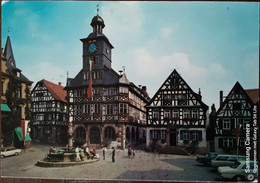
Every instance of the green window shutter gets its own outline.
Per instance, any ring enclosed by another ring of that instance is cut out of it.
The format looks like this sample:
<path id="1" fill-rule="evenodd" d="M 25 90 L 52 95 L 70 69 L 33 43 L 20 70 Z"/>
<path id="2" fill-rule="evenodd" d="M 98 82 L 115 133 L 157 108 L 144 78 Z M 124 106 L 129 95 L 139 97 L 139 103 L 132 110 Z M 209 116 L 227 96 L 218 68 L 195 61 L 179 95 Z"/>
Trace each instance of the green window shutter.
<path id="1" fill-rule="evenodd" d="M 197 132 L 199 133 L 198 136 L 198 140 L 201 141 L 202 141 L 202 131 L 200 130 Z"/>

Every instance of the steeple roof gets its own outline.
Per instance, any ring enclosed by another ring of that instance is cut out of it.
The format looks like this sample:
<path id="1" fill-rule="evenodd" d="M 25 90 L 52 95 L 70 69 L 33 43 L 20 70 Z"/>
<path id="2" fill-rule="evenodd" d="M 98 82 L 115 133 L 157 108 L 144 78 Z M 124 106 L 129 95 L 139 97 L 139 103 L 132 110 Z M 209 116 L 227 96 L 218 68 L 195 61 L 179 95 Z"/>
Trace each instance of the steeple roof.
<path id="1" fill-rule="evenodd" d="M 7 37 L 6 45 L 5 43 L 4 55 L 7 60 L 8 64 L 9 63 L 16 68 L 16 63 L 14 58 L 11 42 L 9 34 Z"/>

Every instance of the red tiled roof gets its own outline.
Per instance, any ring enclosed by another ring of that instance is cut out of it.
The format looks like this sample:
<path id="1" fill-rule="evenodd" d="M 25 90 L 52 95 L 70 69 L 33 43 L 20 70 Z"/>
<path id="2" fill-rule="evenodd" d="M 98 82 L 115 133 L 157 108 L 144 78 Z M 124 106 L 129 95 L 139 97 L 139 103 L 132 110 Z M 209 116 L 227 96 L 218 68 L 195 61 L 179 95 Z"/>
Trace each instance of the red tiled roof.
<path id="1" fill-rule="evenodd" d="M 253 102 L 255 105 L 258 101 L 259 103 L 259 89 L 249 89 L 245 90 L 246 92 Z"/>
<path id="2" fill-rule="evenodd" d="M 67 92 L 64 90 L 63 89 L 64 87 L 51 82 L 46 80 L 43 80 L 45 85 L 49 90 L 53 97 L 58 100 L 63 102 L 67 102 L 65 98 L 67 96 Z"/>

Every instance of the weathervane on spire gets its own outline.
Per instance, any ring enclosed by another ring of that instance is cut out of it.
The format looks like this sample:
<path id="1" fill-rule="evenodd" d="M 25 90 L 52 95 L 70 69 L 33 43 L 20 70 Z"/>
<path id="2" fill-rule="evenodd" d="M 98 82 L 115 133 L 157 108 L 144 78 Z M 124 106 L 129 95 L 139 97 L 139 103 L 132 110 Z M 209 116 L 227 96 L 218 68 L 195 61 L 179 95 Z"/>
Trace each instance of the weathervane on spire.
<path id="1" fill-rule="evenodd" d="M 10 28 L 8 26 L 8 36 L 10 32 Z"/>
<path id="2" fill-rule="evenodd" d="M 97 16 L 99 12 L 99 7 L 100 3 L 97 5 Z"/>

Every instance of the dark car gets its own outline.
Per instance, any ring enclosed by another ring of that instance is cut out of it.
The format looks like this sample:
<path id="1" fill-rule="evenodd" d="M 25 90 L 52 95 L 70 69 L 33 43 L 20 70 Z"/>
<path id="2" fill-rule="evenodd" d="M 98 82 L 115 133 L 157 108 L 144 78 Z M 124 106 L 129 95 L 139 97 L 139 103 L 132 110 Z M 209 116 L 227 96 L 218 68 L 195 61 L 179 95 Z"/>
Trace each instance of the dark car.
<path id="1" fill-rule="evenodd" d="M 207 165 L 209 165 L 211 161 L 212 160 L 217 157 L 218 153 L 214 152 L 211 152 L 209 153 L 204 156 L 198 156 L 196 160 L 197 160 L 197 162 Z"/>

